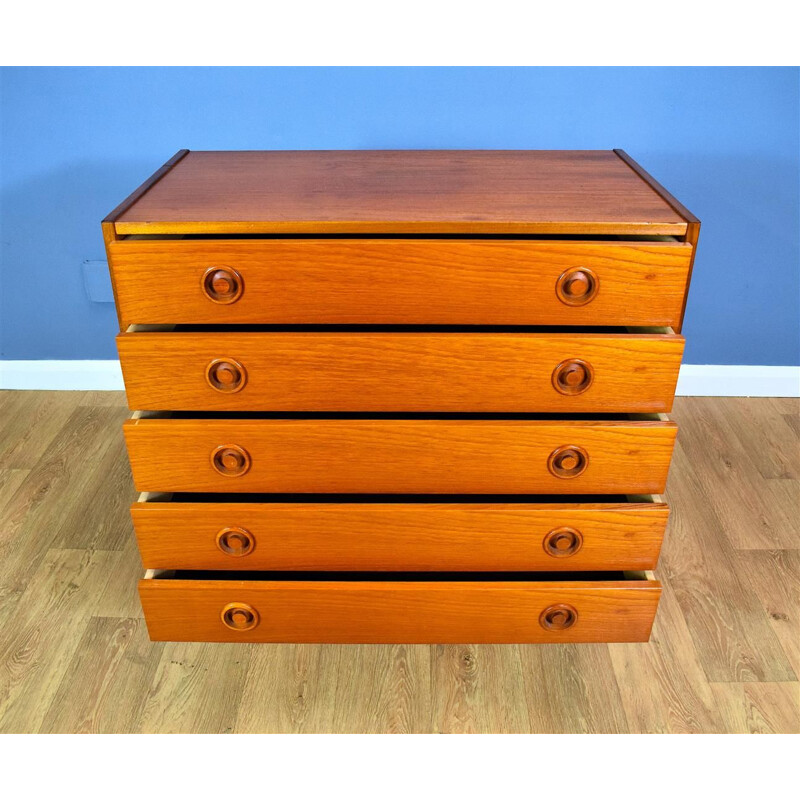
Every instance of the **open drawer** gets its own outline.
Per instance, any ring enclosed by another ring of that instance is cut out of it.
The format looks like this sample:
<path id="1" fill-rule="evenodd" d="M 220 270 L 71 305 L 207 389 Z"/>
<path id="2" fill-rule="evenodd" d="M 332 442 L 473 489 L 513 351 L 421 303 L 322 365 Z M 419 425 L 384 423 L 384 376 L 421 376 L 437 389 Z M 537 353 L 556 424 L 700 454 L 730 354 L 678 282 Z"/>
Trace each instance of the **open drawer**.
<path id="1" fill-rule="evenodd" d="M 486 417 L 449 415 L 438 418 L 410 418 L 384 414 L 365 417 L 249 414 L 202 415 L 161 413 L 137 415 L 123 424 L 136 489 L 148 492 L 203 492 L 454 494 L 657 494 L 664 491 L 678 426 L 661 415 L 590 415 L 566 420 L 545 415 Z"/>
<path id="2" fill-rule="evenodd" d="M 378 412 L 662 412 L 671 410 L 685 341 L 670 328 L 512 329 L 383 330 L 356 328 L 333 330 L 276 330 L 265 327 L 174 326 L 169 330 L 149 330 L 135 325 L 116 339 L 130 408 L 144 410 Z"/>
<path id="3" fill-rule="evenodd" d="M 570 576 L 543 573 L 413 574 L 255 573 L 174 572 L 161 574 L 150 571 L 138 586 L 151 640 L 164 641 L 364 643 L 490 643 L 557 642 L 633 642 L 648 641 L 662 586 L 648 573 L 601 572 Z"/>
<path id="4" fill-rule="evenodd" d="M 519 498 L 438 496 L 390 498 L 370 496 L 329 496 L 145 494 L 130 508 L 144 568 L 174 569 L 320 571 L 569 571 L 655 568 L 670 509 L 658 496 L 536 496 Z"/>
<path id="5" fill-rule="evenodd" d="M 679 325 L 693 250 L 692 244 L 666 236 L 631 236 L 627 242 L 616 237 L 513 238 L 397 237 L 274 237 L 226 238 L 130 236 L 108 242 L 108 254 L 122 323 L 295 324 L 352 324 Z"/>

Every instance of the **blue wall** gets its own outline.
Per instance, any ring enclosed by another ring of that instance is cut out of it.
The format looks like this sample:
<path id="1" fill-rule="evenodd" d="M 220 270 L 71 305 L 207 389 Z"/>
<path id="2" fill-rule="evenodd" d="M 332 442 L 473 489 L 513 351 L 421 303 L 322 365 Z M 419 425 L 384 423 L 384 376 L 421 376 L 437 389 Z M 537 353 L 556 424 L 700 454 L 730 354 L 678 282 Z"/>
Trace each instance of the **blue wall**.
<path id="1" fill-rule="evenodd" d="M 800 364 L 800 212 L 799 69 L 789 68 L 5 68 L 0 71 L 2 135 L 0 141 L 2 276 L 2 357 L 8 359 L 115 358 L 116 321 L 112 305 L 88 301 L 80 264 L 104 258 L 99 222 L 104 215 L 178 149 L 545 148 L 626 149 L 704 222 L 686 320 L 686 363 Z"/>

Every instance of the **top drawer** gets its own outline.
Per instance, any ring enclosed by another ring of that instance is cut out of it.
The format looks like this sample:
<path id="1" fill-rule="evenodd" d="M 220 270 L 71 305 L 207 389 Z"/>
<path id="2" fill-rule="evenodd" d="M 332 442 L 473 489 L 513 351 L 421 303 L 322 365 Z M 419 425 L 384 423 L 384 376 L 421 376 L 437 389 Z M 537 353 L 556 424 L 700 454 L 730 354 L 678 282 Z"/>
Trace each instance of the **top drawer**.
<path id="1" fill-rule="evenodd" d="M 144 239 L 129 237 L 107 243 L 121 324 L 353 324 L 584 325 L 679 326 L 693 248 L 692 244 L 674 241 L 590 241 L 539 239 L 302 238 L 203 239 Z"/>

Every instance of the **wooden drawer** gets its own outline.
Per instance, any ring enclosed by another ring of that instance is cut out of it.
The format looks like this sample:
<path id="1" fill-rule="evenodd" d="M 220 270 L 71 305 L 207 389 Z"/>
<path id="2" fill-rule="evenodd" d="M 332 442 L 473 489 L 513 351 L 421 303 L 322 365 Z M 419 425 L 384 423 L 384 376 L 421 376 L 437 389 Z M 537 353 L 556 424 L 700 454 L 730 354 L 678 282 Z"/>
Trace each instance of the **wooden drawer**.
<path id="1" fill-rule="evenodd" d="M 646 575 L 615 573 L 590 573 L 582 580 L 532 573 L 517 574 L 511 578 L 486 573 L 467 578 L 457 573 L 423 577 L 410 573 L 388 576 L 311 574 L 308 579 L 296 580 L 297 574 L 231 573 L 220 579 L 215 573 L 178 572 L 166 577 L 146 577 L 138 586 L 151 640 L 161 641 L 369 643 L 420 643 L 627 642 L 648 641 L 661 590 L 660 583 Z"/>
<path id="2" fill-rule="evenodd" d="M 679 325 L 692 255 L 692 244 L 673 241 L 571 241 L 523 239 L 306 238 L 143 240 L 129 237 L 108 242 L 108 252 L 122 324 L 196 323 L 355 324 Z"/>
<path id="3" fill-rule="evenodd" d="M 609 498 L 602 496 L 580 497 L 569 503 L 556 496 L 528 498 L 529 502 L 510 502 L 504 498 L 483 498 L 479 501 L 413 498 L 399 502 L 319 498 L 306 501 L 273 501 L 270 496 L 235 495 L 203 496 L 203 503 L 191 495 L 144 495 L 132 507 L 132 516 L 144 568 L 236 570 L 511 571 L 566 571 L 655 568 L 668 515 L 668 506 L 652 496 Z"/>
<path id="4" fill-rule="evenodd" d="M 117 339 L 130 408 L 146 410 L 468 412 L 658 412 L 671 410 L 684 344 L 684 338 L 669 331 L 664 333 L 538 332 L 308 332 L 239 331 L 227 329 L 218 331 L 127 332 Z"/>
<path id="5" fill-rule="evenodd" d="M 177 414 L 127 420 L 124 429 L 135 485 L 139 491 L 209 492 L 571 494 L 612 493 L 661 493 L 664 489 L 677 428 L 674 423 L 657 417 L 640 420 L 626 418 L 557 420 L 531 416 L 513 419 L 410 419 L 272 418 L 262 415 L 206 418 Z"/>

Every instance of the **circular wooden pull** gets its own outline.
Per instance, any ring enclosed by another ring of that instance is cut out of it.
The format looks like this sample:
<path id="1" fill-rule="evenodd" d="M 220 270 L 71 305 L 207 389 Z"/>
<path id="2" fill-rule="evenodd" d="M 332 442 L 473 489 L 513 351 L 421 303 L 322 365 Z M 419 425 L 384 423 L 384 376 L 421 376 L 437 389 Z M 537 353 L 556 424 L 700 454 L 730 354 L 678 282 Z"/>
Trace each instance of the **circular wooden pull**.
<path id="1" fill-rule="evenodd" d="M 229 477 L 236 477 L 245 474 L 249 469 L 251 465 L 251 460 L 247 451 L 243 448 L 237 445 L 223 445 L 214 449 L 211 456 L 211 462 L 213 467 L 219 474 Z"/>
<path id="2" fill-rule="evenodd" d="M 216 537 L 216 544 L 219 550 L 227 555 L 235 557 L 242 557 L 251 553 L 255 547 L 255 540 L 252 534 L 244 528 L 238 527 L 226 527 L 219 531 Z"/>
<path id="3" fill-rule="evenodd" d="M 251 630 L 259 624 L 260 616 L 257 610 L 248 604 L 240 602 L 233 602 L 228 604 L 222 609 L 221 618 L 224 625 L 230 629 L 236 631 L 246 631 Z"/>
<path id="4" fill-rule="evenodd" d="M 572 556 L 581 549 L 583 541 L 582 535 L 578 530 L 568 527 L 562 527 L 551 530 L 546 536 L 543 541 L 544 550 L 549 556 L 560 558 Z"/>
<path id="5" fill-rule="evenodd" d="M 589 458 L 587 452 L 581 447 L 574 445 L 565 445 L 558 448 L 551 453 L 548 459 L 548 469 L 555 477 L 562 478 L 573 478 L 579 476 L 584 472 L 588 465 Z"/>
<path id="6" fill-rule="evenodd" d="M 590 268 L 575 267 L 567 270 L 560 275 L 556 284 L 556 293 L 560 301 L 571 306 L 579 306 L 584 305 L 592 301 L 598 292 L 599 283 L 597 276 Z"/>
<path id="7" fill-rule="evenodd" d="M 207 367 L 205 375 L 207 383 L 215 390 L 225 393 L 234 393 L 239 391 L 245 386 L 247 379 L 247 373 L 243 365 L 234 359 L 226 358 L 219 358 L 211 361 Z"/>
<path id="8" fill-rule="evenodd" d="M 241 274 L 235 269 L 228 267 L 211 267 L 205 271 L 201 281 L 202 289 L 207 298 L 216 303 L 229 304 L 236 302 L 243 293 L 243 280 Z"/>
<path id="9" fill-rule="evenodd" d="M 552 605 L 545 609 L 541 614 L 539 620 L 541 626 L 547 630 L 557 631 L 566 629 L 571 627 L 577 622 L 578 616 L 577 610 L 572 605 L 560 603 Z"/>
<path id="10" fill-rule="evenodd" d="M 589 363 L 577 358 L 572 358 L 559 363 L 552 374 L 552 382 L 555 389 L 560 393 L 566 395 L 575 395 L 583 393 L 591 386 L 593 379 L 593 369 Z"/>

